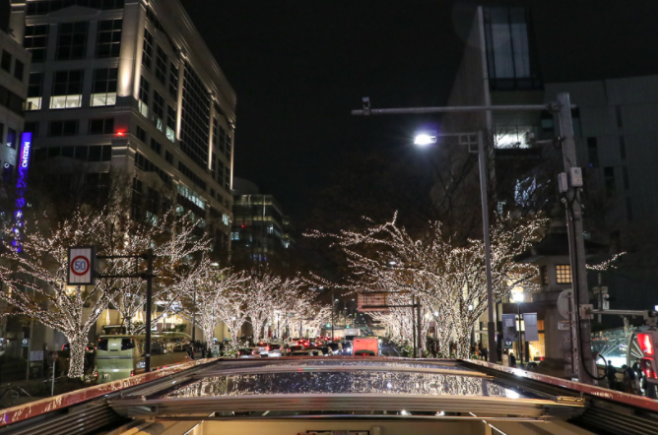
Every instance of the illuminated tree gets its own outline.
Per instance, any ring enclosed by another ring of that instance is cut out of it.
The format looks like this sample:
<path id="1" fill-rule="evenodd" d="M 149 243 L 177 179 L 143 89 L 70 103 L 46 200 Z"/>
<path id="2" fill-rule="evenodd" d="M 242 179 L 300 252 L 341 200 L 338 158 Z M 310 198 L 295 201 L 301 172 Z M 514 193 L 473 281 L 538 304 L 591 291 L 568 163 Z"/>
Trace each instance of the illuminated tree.
<path id="1" fill-rule="evenodd" d="M 437 326 L 441 344 L 445 346 L 452 336 L 457 343 L 457 358 L 469 357 L 470 332 L 487 307 L 487 293 L 483 241 L 469 238 L 465 243 L 456 243 L 450 235 L 444 233 L 440 222 L 430 222 L 422 237 L 412 237 L 403 227 L 397 226 L 397 213 L 392 220 L 381 225 L 373 225 L 365 231 L 342 231 L 337 234 L 310 233 L 311 237 L 331 239 L 345 253 L 352 276 L 352 287 L 361 291 L 391 291 L 418 297 L 431 313 L 438 312 Z M 499 301 L 515 287 L 522 284 L 528 286 L 537 271 L 534 265 L 515 263 L 514 257 L 529 248 L 532 241 L 537 239 L 545 223 L 544 219 L 536 216 L 525 220 L 517 220 L 498 216 L 491 228 L 491 258 L 493 281 L 494 299 Z M 409 322 L 403 319 L 400 329 L 403 339 L 409 336 L 405 330 Z"/>
<path id="2" fill-rule="evenodd" d="M 71 218 L 53 226 L 48 225 L 48 219 L 44 218 L 42 222 L 24 225 L 26 230 L 21 240 L 21 252 L 17 252 L 10 244 L 8 234 L 12 230 L 6 226 L 3 232 L 3 258 L 0 264 L 0 279 L 7 285 L 7 290 L 0 293 L 0 298 L 15 308 L 18 312 L 64 334 L 69 343 L 71 359 L 68 377 L 78 378 L 84 375 L 84 357 L 88 333 L 108 304 L 111 295 L 107 281 L 95 286 L 67 286 L 67 267 L 68 247 L 73 246 L 95 245 L 102 246 L 107 244 L 109 236 L 107 229 L 106 215 L 102 213 L 87 215 L 77 210 Z"/>
<path id="3" fill-rule="evenodd" d="M 177 312 L 190 321 L 194 318 L 197 324 L 203 332 L 206 341 L 207 349 L 212 349 L 214 330 L 222 322 L 229 326 L 233 345 L 237 345 L 237 335 L 246 319 L 242 307 L 244 303 L 241 297 L 241 289 L 247 279 L 244 274 L 235 272 L 228 268 L 220 269 L 205 257 L 196 268 L 181 284 L 181 309 Z"/>
<path id="4" fill-rule="evenodd" d="M 298 278 L 288 278 L 284 279 L 268 271 L 257 271 L 252 271 L 250 279 L 245 284 L 242 289 L 245 303 L 244 308 L 245 313 L 248 317 L 253 329 L 253 333 L 254 341 L 260 341 L 263 336 L 263 327 L 267 323 L 268 319 L 272 319 L 275 310 L 286 312 L 291 308 L 291 301 L 298 297 L 304 284 L 302 280 Z"/>
<path id="5" fill-rule="evenodd" d="M 154 275 L 158 278 L 154 280 L 152 298 L 163 306 L 160 312 L 152 314 L 152 322 L 155 322 L 170 310 L 181 290 L 194 286 L 190 279 L 202 262 L 197 263 L 194 258 L 210 251 L 210 239 L 206 234 L 199 235 L 199 221 L 190 219 L 191 214 L 179 215 L 173 209 L 155 221 L 145 223 L 117 218 L 112 224 L 113 242 L 109 255 L 124 256 L 141 255 L 153 248 L 154 260 Z M 144 331 L 145 323 L 137 324 L 132 320 L 144 309 L 145 297 L 145 284 L 142 279 L 128 278 L 120 278 L 113 281 L 111 306 L 118 310 L 124 322 L 128 334 L 138 334 Z M 117 259 L 109 261 L 116 275 L 128 275 L 145 272 L 145 262 L 140 261 L 142 268 L 136 271 L 134 259 Z"/>

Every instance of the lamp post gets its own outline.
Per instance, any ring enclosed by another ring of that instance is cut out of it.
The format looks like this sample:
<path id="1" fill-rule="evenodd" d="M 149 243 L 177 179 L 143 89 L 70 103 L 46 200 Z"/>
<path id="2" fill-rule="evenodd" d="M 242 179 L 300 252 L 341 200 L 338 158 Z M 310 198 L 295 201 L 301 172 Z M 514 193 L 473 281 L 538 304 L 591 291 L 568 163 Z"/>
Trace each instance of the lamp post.
<path id="1" fill-rule="evenodd" d="M 460 144 L 469 146 L 473 144 L 474 140 L 477 142 L 479 167 L 483 234 L 486 276 L 488 313 L 488 323 L 487 327 L 489 354 L 489 361 L 496 363 L 498 359 L 496 341 L 496 329 L 491 264 L 491 252 L 489 228 L 488 180 L 487 165 L 484 143 L 484 139 L 482 131 L 462 133 L 446 134 L 437 135 L 436 131 L 429 130 L 418 133 L 414 139 L 414 144 L 421 147 L 432 145 L 437 143 L 438 137 L 458 137 Z"/>
<path id="2" fill-rule="evenodd" d="M 518 346 L 519 360 L 520 364 L 523 364 L 523 357 L 524 353 L 523 346 L 523 342 L 521 334 L 522 334 L 522 330 L 521 326 L 522 316 L 520 308 L 521 305 L 524 301 L 524 293 L 520 292 L 514 292 L 513 295 L 513 300 L 516 304 L 517 308 L 518 328 Z"/>

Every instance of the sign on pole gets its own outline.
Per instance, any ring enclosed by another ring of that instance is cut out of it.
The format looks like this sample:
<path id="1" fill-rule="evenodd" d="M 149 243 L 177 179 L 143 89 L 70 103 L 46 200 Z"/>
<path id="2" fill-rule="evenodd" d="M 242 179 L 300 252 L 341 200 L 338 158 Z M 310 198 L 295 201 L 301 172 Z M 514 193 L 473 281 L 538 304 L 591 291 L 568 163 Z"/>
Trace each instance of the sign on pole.
<path id="1" fill-rule="evenodd" d="M 69 247 L 68 262 L 68 276 L 67 285 L 94 285 L 95 251 L 94 247 Z"/>
<path id="2" fill-rule="evenodd" d="M 365 312 L 389 312 L 388 304 L 388 300 L 387 293 L 383 292 L 373 292 L 369 293 L 358 293 L 358 311 Z"/>

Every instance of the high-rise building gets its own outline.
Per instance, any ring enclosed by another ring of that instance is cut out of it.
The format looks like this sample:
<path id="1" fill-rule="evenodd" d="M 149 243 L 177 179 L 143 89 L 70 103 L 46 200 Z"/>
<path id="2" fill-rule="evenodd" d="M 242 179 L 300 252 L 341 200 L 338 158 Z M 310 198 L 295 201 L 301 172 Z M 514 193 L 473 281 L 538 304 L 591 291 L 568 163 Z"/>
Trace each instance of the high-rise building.
<path id="1" fill-rule="evenodd" d="M 32 55 L 26 106 L 26 130 L 32 132 L 34 143 L 32 181 L 65 189 L 82 185 L 81 191 L 91 199 L 102 199 L 112 178 L 111 173 L 125 173 L 132 183 L 133 215 L 148 218 L 175 204 L 202 219 L 219 244 L 229 244 L 232 198 L 231 194 L 236 95 L 179 0 L 66 0 L 60 1 L 26 0 L 12 2 L 11 25 L 15 36 Z"/>
<path id="2" fill-rule="evenodd" d="M 587 64 L 577 59 L 564 43 L 555 43 L 565 32 L 554 23 L 564 18 L 536 10 L 546 6 L 536 5 L 536 9 L 515 6 L 473 7 L 461 16 L 466 24 L 464 55 L 455 77 L 447 106 L 544 104 L 555 100 L 558 93 L 569 91 L 574 108 L 572 114 L 578 162 L 585 176 L 585 234 L 588 246 L 612 250 L 619 244 L 631 252 L 624 257 L 624 271 L 588 273 L 590 287 L 608 287 L 613 309 L 650 309 L 654 307 L 653 290 L 658 280 L 655 264 L 655 241 L 658 237 L 653 224 L 658 208 L 658 160 L 655 144 L 658 133 L 653 117 L 658 109 L 658 75 L 647 75 L 643 65 L 652 65 L 644 59 L 611 63 L 620 52 L 637 53 L 638 47 L 634 38 L 615 37 L 616 46 L 602 48 L 600 40 L 591 32 L 568 33 L 569 43 L 581 54 L 588 51 L 601 55 Z M 442 128 L 444 132 L 487 131 L 489 139 L 490 175 L 499 211 L 523 209 L 528 204 L 536 209 L 553 204 L 554 227 L 565 216 L 557 197 L 557 174 L 563 170 L 562 155 L 556 131 L 553 114 L 546 111 L 506 111 L 490 112 L 450 113 L 444 117 Z M 554 228 L 549 237 L 533 249 L 535 264 L 542 264 L 542 292 L 534 295 L 517 295 L 517 299 L 525 302 L 521 309 L 539 313 L 539 321 L 555 334 L 556 322 L 556 301 L 560 292 L 553 284 L 571 284 L 567 238 L 560 228 Z M 627 23 L 614 15 L 605 13 L 585 19 L 597 21 L 592 29 L 606 28 L 605 23 Z M 498 314 L 518 312 L 519 305 L 505 303 Z M 540 190 L 553 198 L 531 198 Z M 529 347 L 539 352 L 545 345 L 540 341 Z M 636 26 L 629 33 L 640 34 L 649 30 Z M 606 315 L 603 322 L 620 320 Z M 597 308 L 603 304 L 601 299 L 593 302 Z M 535 140 L 549 141 L 539 146 Z M 557 239 L 561 245 L 550 247 Z"/>
<path id="3" fill-rule="evenodd" d="M 279 203 L 273 195 L 262 194 L 255 184 L 236 177 L 235 182 L 233 210 L 234 214 L 234 222 L 231 235 L 232 245 L 236 254 L 244 253 L 253 261 L 263 262 L 285 249 L 291 248 L 294 243 L 293 228 Z"/>

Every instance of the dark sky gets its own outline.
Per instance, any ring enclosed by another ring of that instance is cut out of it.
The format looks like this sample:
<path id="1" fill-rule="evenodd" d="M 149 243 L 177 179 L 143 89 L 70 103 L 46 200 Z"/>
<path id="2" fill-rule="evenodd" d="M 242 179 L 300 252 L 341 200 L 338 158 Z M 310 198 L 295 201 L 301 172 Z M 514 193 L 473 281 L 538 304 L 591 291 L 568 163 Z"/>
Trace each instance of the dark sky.
<path id="1" fill-rule="evenodd" d="M 401 149 L 405 147 L 418 119 L 393 117 L 366 120 L 349 116 L 349 110 L 360 107 L 362 96 L 370 96 L 374 107 L 438 105 L 445 103 L 463 47 L 460 35 L 465 27 L 459 12 L 464 4 L 446 0 L 279 0 L 181 0 L 236 91 L 238 96 L 235 175 L 256 182 L 263 192 L 275 194 L 294 218 L 303 219 L 313 206 L 314 194 L 327 185 L 340 166 L 343 154 L 352 150 Z M 646 0 L 599 0 L 553 0 L 503 3 L 532 5 L 544 78 L 553 81 L 658 73 L 657 2 Z"/>

